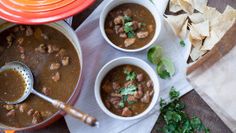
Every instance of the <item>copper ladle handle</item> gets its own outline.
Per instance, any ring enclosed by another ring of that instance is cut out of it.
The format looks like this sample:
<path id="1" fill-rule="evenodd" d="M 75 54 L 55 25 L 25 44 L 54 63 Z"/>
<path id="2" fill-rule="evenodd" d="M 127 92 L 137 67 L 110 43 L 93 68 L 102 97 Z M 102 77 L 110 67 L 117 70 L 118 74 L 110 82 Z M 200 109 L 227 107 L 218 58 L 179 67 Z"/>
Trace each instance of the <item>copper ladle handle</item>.
<path id="1" fill-rule="evenodd" d="M 87 114 L 80 111 L 81 110 L 76 109 L 73 107 L 62 102 L 58 100 L 55 100 L 53 104 L 56 108 L 61 109 L 67 113 L 67 114 L 71 115 L 76 118 L 79 119 L 83 122 L 91 126 L 98 126 L 98 122 L 97 122 L 96 118 L 93 117 Z"/>

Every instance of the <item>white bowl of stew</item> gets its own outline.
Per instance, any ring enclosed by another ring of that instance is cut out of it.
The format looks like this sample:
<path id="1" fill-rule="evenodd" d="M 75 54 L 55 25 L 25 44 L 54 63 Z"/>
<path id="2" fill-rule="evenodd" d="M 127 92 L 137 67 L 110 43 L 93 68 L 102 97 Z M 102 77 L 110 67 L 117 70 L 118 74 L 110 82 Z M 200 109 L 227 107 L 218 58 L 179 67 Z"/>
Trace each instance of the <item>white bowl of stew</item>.
<path id="1" fill-rule="evenodd" d="M 116 119 L 125 120 L 132 120 L 140 118 L 144 116 L 149 113 L 156 103 L 157 103 L 159 95 L 159 82 L 157 77 L 154 71 L 148 64 L 141 60 L 133 57 L 121 57 L 111 61 L 104 65 L 98 74 L 95 83 L 95 97 L 98 104 L 103 111 L 108 115 Z"/>
<path id="2" fill-rule="evenodd" d="M 0 39 L 2 43 L 0 45 L 0 66 L 2 66 L 6 63 L 12 61 L 21 61 L 30 67 L 35 78 L 35 82 L 34 87 L 40 92 L 51 97 L 61 100 L 69 104 L 73 104 L 77 99 L 80 89 L 79 81 L 81 80 L 82 65 L 82 53 L 79 41 L 75 33 L 71 27 L 63 21 L 60 21 L 43 25 L 34 25 L 30 26 L 22 25 L 18 25 L 3 21 L 4 22 L 0 22 L 0 32 L 1 36 Z M 44 127 L 52 123 L 65 114 L 61 111 L 56 109 L 48 103 L 33 95 L 32 95 L 25 101 L 16 105 L 8 105 L 0 102 L 0 129 L 9 129 L 17 131 L 22 130 L 30 130 Z M 59 73 L 60 77 L 54 76 Z M 64 56 L 62 51 L 65 51 Z"/>
<path id="3" fill-rule="evenodd" d="M 161 29 L 161 18 L 157 9 L 153 3 L 148 0 L 111 0 L 105 7 L 102 12 L 100 16 L 100 29 L 103 36 L 106 41 L 113 47 L 119 50 L 126 52 L 136 52 L 141 51 L 151 46 L 157 39 L 160 33 Z"/>

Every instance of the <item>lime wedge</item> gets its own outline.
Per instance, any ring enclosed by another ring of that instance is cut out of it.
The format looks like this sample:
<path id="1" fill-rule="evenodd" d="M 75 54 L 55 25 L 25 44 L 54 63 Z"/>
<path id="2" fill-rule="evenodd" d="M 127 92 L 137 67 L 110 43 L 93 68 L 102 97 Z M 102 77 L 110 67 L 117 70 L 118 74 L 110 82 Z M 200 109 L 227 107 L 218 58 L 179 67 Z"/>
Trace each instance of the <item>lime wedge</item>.
<path id="1" fill-rule="evenodd" d="M 162 48 L 158 45 L 154 47 L 153 47 L 150 49 L 149 50 L 147 54 L 147 57 L 150 62 L 154 64 L 159 64 L 160 60 L 161 62 L 162 54 Z"/>

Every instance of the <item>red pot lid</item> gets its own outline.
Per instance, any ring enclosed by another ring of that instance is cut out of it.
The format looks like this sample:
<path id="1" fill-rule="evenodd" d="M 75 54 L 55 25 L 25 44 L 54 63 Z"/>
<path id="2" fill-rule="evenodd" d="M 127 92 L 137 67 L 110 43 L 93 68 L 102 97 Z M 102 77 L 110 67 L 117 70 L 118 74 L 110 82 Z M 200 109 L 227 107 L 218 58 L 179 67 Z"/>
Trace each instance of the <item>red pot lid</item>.
<path id="1" fill-rule="evenodd" d="M 58 20 L 64 19 L 82 11 L 92 4 L 96 0 L 0 0 L 0 18 L 14 23 L 29 24 L 39 24 L 46 23 Z"/>

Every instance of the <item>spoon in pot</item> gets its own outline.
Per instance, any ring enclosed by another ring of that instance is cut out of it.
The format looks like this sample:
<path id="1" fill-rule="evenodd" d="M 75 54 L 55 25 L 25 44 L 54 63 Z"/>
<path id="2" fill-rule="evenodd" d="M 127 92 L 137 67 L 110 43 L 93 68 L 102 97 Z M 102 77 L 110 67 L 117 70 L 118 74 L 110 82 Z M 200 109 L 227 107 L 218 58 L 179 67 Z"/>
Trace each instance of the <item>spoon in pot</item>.
<path id="1" fill-rule="evenodd" d="M 79 110 L 72 107 L 73 106 L 68 105 L 61 101 L 54 99 L 53 99 L 38 92 L 33 88 L 34 80 L 33 75 L 29 67 L 22 63 L 17 61 L 15 61 L 8 63 L 0 68 L 0 72 L 7 70 L 13 70 L 19 72 L 25 82 L 25 90 L 23 95 L 17 100 L 12 102 L 6 101 L 4 101 L 5 103 L 10 104 L 15 104 L 20 103 L 27 99 L 28 96 L 32 93 L 43 99 L 48 102 L 52 104 L 54 107 L 62 110 L 68 114 L 74 117 L 91 126 L 95 126 L 98 127 L 99 125 L 98 121 L 94 117 L 87 115 L 89 114 L 84 113 Z"/>

